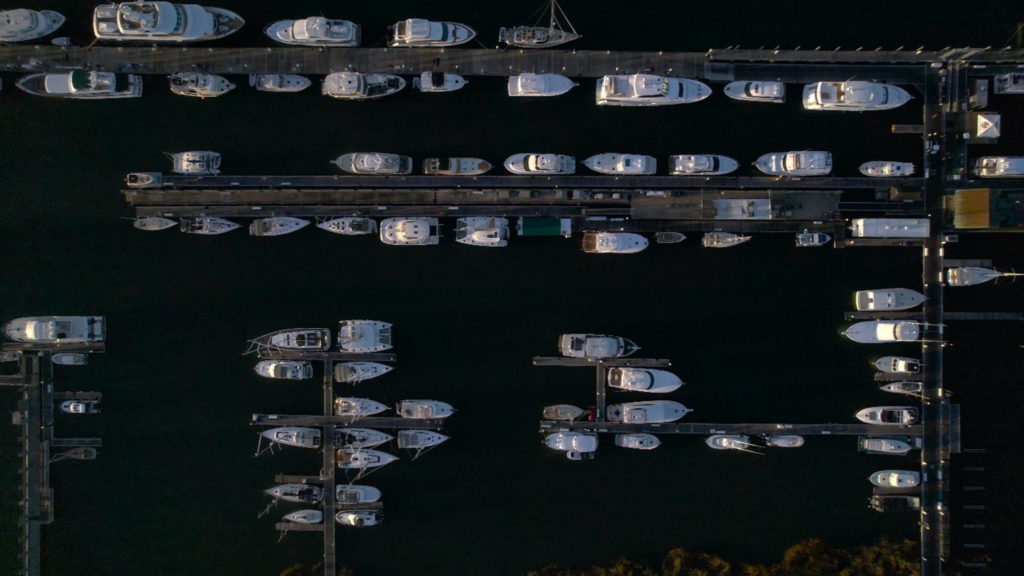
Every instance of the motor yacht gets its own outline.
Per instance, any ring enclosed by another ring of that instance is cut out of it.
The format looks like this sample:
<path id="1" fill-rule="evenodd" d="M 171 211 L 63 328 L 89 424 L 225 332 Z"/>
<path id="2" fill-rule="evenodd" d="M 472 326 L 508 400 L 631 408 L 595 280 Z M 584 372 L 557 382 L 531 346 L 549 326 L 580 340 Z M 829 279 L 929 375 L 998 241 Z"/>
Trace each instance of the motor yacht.
<path id="1" fill-rule="evenodd" d="M 923 384 L 919 381 L 906 381 L 902 382 L 896 382 L 884 384 L 879 387 L 882 391 L 893 393 L 897 393 L 915 396 L 920 396 L 923 390 Z"/>
<path id="2" fill-rule="evenodd" d="M 582 163 L 587 167 L 596 172 L 613 175 L 646 175 L 655 174 L 657 170 L 657 162 L 654 157 L 641 155 L 613 153 L 606 153 L 589 157 Z"/>
<path id="3" fill-rule="evenodd" d="M 217 235 L 232 231 L 240 227 L 240 225 L 222 218 L 216 217 L 200 217 L 196 218 L 183 218 L 180 222 L 180 231 L 187 233 L 201 235 Z"/>
<path id="4" fill-rule="evenodd" d="M 707 176 L 728 174 L 738 169 L 739 163 L 734 159 L 726 156 L 716 155 L 674 155 L 669 157 L 669 172 L 673 175 L 696 175 Z"/>
<path id="5" fill-rule="evenodd" d="M 374 487 L 361 485 L 341 484 L 336 485 L 335 498 L 336 503 L 345 504 L 358 504 L 375 502 L 379 501 L 381 494 L 380 490 Z"/>
<path id="6" fill-rule="evenodd" d="M 336 382 L 355 384 L 381 376 L 393 370 L 393 367 L 375 362 L 342 362 L 334 365 L 333 375 Z"/>
<path id="7" fill-rule="evenodd" d="M 451 176 L 473 176 L 483 174 L 487 172 L 492 168 L 491 164 L 482 159 L 465 157 L 449 157 L 447 158 L 428 158 L 423 161 L 423 172 L 428 175 Z"/>
<path id="8" fill-rule="evenodd" d="M 142 77 L 138 75 L 98 71 L 78 70 L 62 72 L 30 74 L 19 79 L 16 84 L 18 88 L 29 94 L 46 97 L 91 100 L 130 98 L 142 97 Z"/>
<path id="9" fill-rule="evenodd" d="M 221 154 L 211 151 L 185 151 L 187 152 L 170 153 L 166 153 L 172 160 L 173 165 L 172 170 L 173 173 L 192 175 L 215 175 L 220 173 L 220 168 L 222 160 Z"/>
<path id="10" fill-rule="evenodd" d="M 545 97 L 561 95 L 566 93 L 578 84 L 567 77 L 555 74 L 545 74 L 523 73 L 518 75 L 510 76 L 508 80 L 508 93 L 510 97 Z"/>
<path id="11" fill-rule="evenodd" d="M 573 460 L 581 460 L 586 459 L 596 451 L 598 446 L 598 435 L 592 434 L 574 432 L 559 432 L 548 435 L 543 443 L 553 450 L 565 451 L 568 459 Z"/>
<path id="12" fill-rule="evenodd" d="M 582 409 L 573 405 L 563 404 L 558 404 L 545 407 L 542 414 L 545 420 L 564 421 L 573 421 L 581 417 L 586 412 Z"/>
<path id="13" fill-rule="evenodd" d="M 305 448 L 319 448 L 321 443 L 321 432 L 318 428 L 300 427 L 279 427 L 263 431 L 261 435 L 274 443 L 296 447 Z"/>
<path id="14" fill-rule="evenodd" d="M 44 37 L 54 32 L 64 24 L 66 18 L 58 12 L 47 10 L 14 9 L 10 10 L 0 11 L 0 43 L 8 43 L 29 41 Z"/>
<path id="15" fill-rule="evenodd" d="M 381 352 L 392 348 L 392 324 L 380 321 L 366 320 L 344 320 L 339 322 L 338 348 L 341 352 L 354 353 L 366 353 Z"/>
<path id="16" fill-rule="evenodd" d="M 706 444 L 710 447 L 717 450 L 747 450 L 750 445 L 749 437 L 745 435 L 714 434 L 706 439 Z"/>
<path id="17" fill-rule="evenodd" d="M 773 103 L 781 103 L 785 102 L 786 91 L 784 83 L 775 81 L 734 81 L 726 85 L 723 92 L 730 98 L 745 101 Z"/>
<path id="18" fill-rule="evenodd" d="M 249 232 L 251 236 L 266 237 L 279 236 L 292 233 L 309 225 L 309 221 L 302 219 L 290 217 L 273 217 L 269 218 L 257 219 L 249 225 Z"/>
<path id="19" fill-rule="evenodd" d="M 412 161 L 411 157 L 387 153 L 349 153 L 340 156 L 331 162 L 343 171 L 360 175 L 391 175 L 410 174 L 412 170 Z"/>
<path id="20" fill-rule="evenodd" d="M 909 342 L 918 341 L 920 336 L 920 324 L 912 321 L 877 320 L 860 322 L 854 324 L 844 331 L 843 335 L 855 342 L 864 343 Z"/>
<path id="21" fill-rule="evenodd" d="M 596 101 L 598 105 L 631 106 L 656 106 L 691 103 L 703 100 L 710 96 L 713 91 L 705 84 L 693 79 L 664 77 L 648 74 L 636 74 L 632 75 L 607 75 L 596 82 Z"/>
<path id="22" fill-rule="evenodd" d="M 336 514 L 335 519 L 338 524 L 355 527 L 364 527 L 375 526 L 382 522 L 382 518 L 377 512 L 367 512 L 341 511 Z"/>
<path id="23" fill-rule="evenodd" d="M 302 510 L 290 513 L 282 517 L 282 521 L 300 524 L 318 524 L 323 521 L 323 512 L 319 510 L 307 509 L 309 510 Z"/>
<path id="24" fill-rule="evenodd" d="M 88 353 L 56 353 L 51 356 L 51 361 L 56 365 L 80 366 L 88 363 Z"/>
<path id="25" fill-rule="evenodd" d="M 406 81 L 399 76 L 388 74 L 367 74 L 348 71 L 328 74 L 322 82 L 322 94 L 331 97 L 344 100 L 371 100 L 394 94 L 402 90 L 406 85 Z"/>
<path id="26" fill-rule="evenodd" d="M 633 424 L 673 422 L 683 417 L 692 410 L 677 402 L 664 400 L 633 402 L 609 405 L 606 414 L 609 421 Z"/>
<path id="27" fill-rule="evenodd" d="M 423 72 L 418 78 L 414 78 L 412 82 L 413 89 L 418 90 L 425 93 L 429 92 L 436 93 L 456 91 L 464 87 L 468 83 L 464 77 L 458 74 L 437 72 Z"/>
<path id="28" fill-rule="evenodd" d="M 643 450 L 652 450 L 658 447 L 661 443 L 660 439 L 654 435 L 647 433 L 630 433 L 626 434 L 616 434 L 614 441 L 616 446 L 632 449 Z"/>
<path id="29" fill-rule="evenodd" d="M 988 268 L 972 267 L 957 267 L 955 268 L 949 268 L 946 272 L 946 281 L 948 286 L 955 287 L 972 286 L 995 280 L 1001 277 L 1014 277 L 1024 275 L 1024 273 L 1007 273 Z"/>
<path id="30" fill-rule="evenodd" d="M 69 400 L 61 403 L 59 407 L 61 411 L 70 414 L 91 414 L 100 412 L 100 400 Z"/>
<path id="31" fill-rule="evenodd" d="M 509 47 L 524 48 L 543 48 L 561 45 L 581 37 L 576 32 L 562 10 L 555 0 L 550 0 L 550 18 L 547 26 L 539 26 L 540 20 L 529 26 L 522 26 L 510 28 L 502 27 L 499 31 L 499 42 L 506 43 Z M 564 28 L 561 20 L 565 21 Z"/>
<path id="32" fill-rule="evenodd" d="M 300 380 L 312 378 L 313 372 L 313 368 L 311 363 L 307 361 L 266 360 L 258 363 L 254 368 L 257 374 L 269 378 L 279 379 Z"/>
<path id="33" fill-rule="evenodd" d="M 567 357 L 586 358 L 603 358 L 628 356 L 640 349 L 635 343 L 623 337 L 592 334 L 562 334 L 559 339 L 559 348 L 562 355 Z"/>
<path id="34" fill-rule="evenodd" d="M 498 217 L 466 217 L 457 219 L 456 241 L 463 244 L 475 246 L 490 247 L 507 247 L 510 231 L 507 219 Z"/>
<path id="35" fill-rule="evenodd" d="M 381 451 L 371 449 L 349 448 L 343 448 L 336 451 L 336 459 L 339 467 L 347 469 L 363 469 L 380 467 L 398 460 L 398 457 L 392 455 Z"/>
<path id="36" fill-rule="evenodd" d="M 380 233 L 380 238 L 383 243 L 390 245 L 438 245 L 440 240 L 439 223 L 438 218 L 406 218 L 398 217 L 387 219 L 381 222 Z"/>
<path id="37" fill-rule="evenodd" d="M 145 231 L 160 231 L 175 227 L 178 223 L 177 221 L 161 217 L 145 217 L 134 219 L 133 224 L 134 228 Z"/>
<path id="38" fill-rule="evenodd" d="M 672 244 L 681 242 L 686 239 L 686 236 L 679 232 L 666 231 L 662 232 L 658 232 L 655 234 L 657 243 L 662 244 Z"/>
<path id="39" fill-rule="evenodd" d="M 504 163 L 504 167 L 511 173 L 518 174 L 543 176 L 558 175 L 570 175 L 575 173 L 576 164 L 574 157 L 566 155 L 530 153 L 521 153 L 510 156 Z"/>
<path id="40" fill-rule="evenodd" d="M 233 12 L 219 8 L 202 6 L 194 4 L 177 4 L 159 1 L 155 2 L 126 2 L 118 4 L 101 4 L 94 9 L 93 30 L 96 38 L 101 40 L 155 43 L 184 43 L 220 39 L 236 32 L 244 25 L 244 20 Z"/>
<path id="41" fill-rule="evenodd" d="M 222 96 L 234 89 L 235 85 L 222 76 L 211 74 L 206 74 L 190 72 L 181 72 L 169 76 L 170 88 L 173 93 L 186 96 L 197 97 L 202 99 Z"/>
<path id="42" fill-rule="evenodd" d="M 867 424 L 871 424 L 882 425 L 886 424 L 907 425 L 915 423 L 918 418 L 918 412 L 917 408 L 904 406 L 880 406 L 863 409 L 856 414 L 857 419 Z"/>
<path id="43" fill-rule="evenodd" d="M 796 247 L 819 247 L 825 245 L 832 239 L 830 235 L 822 233 L 812 233 L 807 230 L 805 230 L 801 233 L 796 234 Z"/>
<path id="44" fill-rule="evenodd" d="M 390 441 L 394 439 L 392 435 L 376 430 L 364 428 L 337 428 L 335 432 L 335 445 L 339 447 L 356 448 L 373 448 Z"/>
<path id="45" fill-rule="evenodd" d="M 280 485 L 264 490 L 264 493 L 272 497 L 286 502 L 316 504 L 323 500 L 323 491 L 321 486 L 313 484 L 295 483 L 289 483 Z"/>
<path id="46" fill-rule="evenodd" d="M 101 342 L 105 340 L 105 318 L 97 316 L 42 316 L 17 318 L 6 323 L 3 327 L 3 333 L 10 339 L 18 342 L 59 344 L 74 343 Z"/>
<path id="47" fill-rule="evenodd" d="M 341 397 L 334 398 L 334 411 L 335 415 L 353 417 L 357 418 L 371 416 L 383 412 L 387 410 L 387 406 L 378 402 L 368 399 L 363 398 Z"/>
<path id="48" fill-rule="evenodd" d="M 906 438 L 900 437 L 874 437 L 860 436 L 858 442 L 858 451 L 867 453 L 880 454 L 889 454 L 902 455 L 907 453 L 912 449 Z"/>
<path id="49" fill-rule="evenodd" d="M 870 482 L 876 486 L 887 488 L 911 488 L 920 485 L 920 473 L 915 471 L 895 470 L 883 470 L 872 474 L 869 478 Z"/>
<path id="50" fill-rule="evenodd" d="M 824 151 L 791 151 L 785 152 L 768 153 L 760 157 L 754 162 L 754 166 L 764 173 L 775 176 L 823 176 L 832 172 L 832 154 Z"/>
<path id="51" fill-rule="evenodd" d="M 672 373 L 664 370 L 644 368 L 620 367 L 608 368 L 607 381 L 608 386 L 624 390 L 651 393 L 670 393 L 684 384 L 679 377 Z"/>
<path id="52" fill-rule="evenodd" d="M 712 232 L 703 234 L 702 241 L 702 247 L 719 248 L 726 248 L 735 246 L 751 240 L 752 236 L 746 236 L 723 232 Z"/>
<path id="53" fill-rule="evenodd" d="M 329 19 L 322 16 L 315 16 L 296 20 L 282 20 L 271 23 L 264 31 L 266 35 L 276 42 L 292 45 L 319 47 L 358 47 L 361 41 L 361 26 L 345 20 Z"/>
<path id="54" fill-rule="evenodd" d="M 162 173 L 152 172 L 138 172 L 126 174 L 125 182 L 129 188 L 155 188 L 162 186 L 163 177 Z"/>
<path id="55" fill-rule="evenodd" d="M 444 402 L 433 400 L 402 400 L 396 406 L 396 411 L 399 416 L 403 418 L 422 419 L 442 419 L 450 416 L 456 411 L 451 405 Z"/>
<path id="56" fill-rule="evenodd" d="M 329 329 L 323 328 L 312 329 L 302 328 L 300 329 L 286 329 L 270 333 L 259 338 L 254 341 L 274 350 L 321 351 L 329 350 L 331 343 L 331 333 Z"/>
<path id="57" fill-rule="evenodd" d="M 463 44 L 473 39 L 477 34 L 475 30 L 463 24 L 448 22 L 437 22 L 413 18 L 401 21 L 390 27 L 391 34 L 387 43 L 389 47 L 450 47 Z"/>
<path id="58" fill-rule="evenodd" d="M 441 444 L 450 438 L 446 435 L 431 431 L 425 430 L 399 430 L 397 440 L 397 446 L 401 449 L 407 449 L 419 451 Z"/>
<path id="59" fill-rule="evenodd" d="M 293 93 L 302 91 L 311 86 L 311 81 L 304 76 L 291 74 L 249 74 L 249 85 L 255 87 L 257 91 L 285 93 Z"/>
<path id="60" fill-rule="evenodd" d="M 377 225 L 376 221 L 370 218 L 358 217 L 339 217 L 324 219 L 317 224 L 318 228 L 340 235 L 362 235 L 377 233 Z"/>
<path id="61" fill-rule="evenodd" d="M 889 110 L 903 105 L 913 99 L 906 90 L 893 85 L 851 80 L 844 82 L 819 82 L 805 85 L 803 93 L 803 107 L 808 110 L 866 111 Z"/>
<path id="62" fill-rule="evenodd" d="M 879 371 L 886 373 L 906 373 L 915 374 L 920 373 L 920 362 L 915 359 L 904 357 L 890 356 L 886 356 L 877 360 L 874 364 Z"/>
<path id="63" fill-rule="evenodd" d="M 1024 156 L 1017 156 L 1015 157 L 1005 156 L 999 157 L 981 157 L 975 160 L 974 171 L 975 176 L 982 178 L 1019 178 L 1024 177 Z"/>
<path id="64" fill-rule="evenodd" d="M 795 448 L 803 446 L 805 442 L 804 436 L 796 435 L 765 435 L 765 444 L 770 447 Z"/>
<path id="65" fill-rule="evenodd" d="M 855 292 L 854 302 L 857 311 L 895 311 L 911 309 L 921 305 L 925 299 L 924 295 L 913 290 L 902 288 L 894 288 L 890 289 L 868 290 Z"/>
<path id="66" fill-rule="evenodd" d="M 871 161 L 861 165 L 859 169 L 863 175 L 871 177 L 906 177 L 915 174 L 915 168 L 913 163 L 906 162 L 884 161 Z"/>

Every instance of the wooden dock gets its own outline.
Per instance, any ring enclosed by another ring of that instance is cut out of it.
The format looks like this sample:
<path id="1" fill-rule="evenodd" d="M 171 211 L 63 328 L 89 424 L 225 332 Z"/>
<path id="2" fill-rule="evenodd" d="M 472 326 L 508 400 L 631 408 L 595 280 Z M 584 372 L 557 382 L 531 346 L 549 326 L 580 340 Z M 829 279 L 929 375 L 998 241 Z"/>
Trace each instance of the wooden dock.
<path id="1" fill-rule="evenodd" d="M 923 427 L 919 425 L 904 426 L 900 425 L 840 424 L 790 424 L 768 423 L 658 423 L 632 424 L 628 423 L 577 421 L 573 422 L 557 421 L 540 421 L 540 433 L 563 432 L 618 433 L 684 434 L 709 436 L 715 434 L 774 435 L 788 434 L 803 435 L 866 436 L 901 436 L 914 437 L 923 435 Z"/>
<path id="2" fill-rule="evenodd" d="M 533 366 L 589 367 L 605 368 L 616 367 L 642 367 L 655 368 L 672 366 L 671 361 L 667 359 L 651 359 L 626 357 L 622 358 L 604 358 L 600 359 L 592 358 L 546 357 L 533 357 Z"/>
<path id="3" fill-rule="evenodd" d="M 843 318 L 848 321 L 857 320 L 871 320 L 882 319 L 923 321 L 925 312 L 919 311 L 872 311 L 846 312 Z M 944 312 L 942 317 L 944 321 L 984 320 L 989 321 L 1024 321 L 1024 313 L 1004 312 Z"/>
<path id="4" fill-rule="evenodd" d="M 419 419 L 395 417 L 366 417 L 356 418 L 349 416 L 340 416 L 334 415 L 332 406 L 330 415 L 291 415 L 269 414 L 253 414 L 251 425 L 266 426 L 325 426 L 329 425 L 339 428 L 354 427 L 392 429 L 419 429 L 442 430 L 444 419 Z"/>

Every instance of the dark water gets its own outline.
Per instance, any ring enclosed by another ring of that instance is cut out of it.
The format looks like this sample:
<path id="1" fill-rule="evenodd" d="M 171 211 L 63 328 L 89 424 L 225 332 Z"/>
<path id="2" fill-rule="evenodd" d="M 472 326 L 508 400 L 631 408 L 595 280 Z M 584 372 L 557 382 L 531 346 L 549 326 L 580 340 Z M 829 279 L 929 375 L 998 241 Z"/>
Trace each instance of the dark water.
<path id="1" fill-rule="evenodd" d="M 781 106 L 741 105 L 719 95 L 692 107 L 646 110 L 596 109 L 589 80 L 566 96 L 542 102 L 508 100 L 501 79 L 472 78 L 466 90 L 449 95 L 404 94 L 367 105 L 332 101 L 312 90 L 296 95 L 258 94 L 242 87 L 223 98 L 203 102 L 171 95 L 162 77 L 147 78 L 144 99 L 112 102 L 51 102 L 18 93 L 7 74 L 0 109 L 0 229 L 5 230 L 0 259 L 0 319 L 33 314 L 103 314 L 109 321 L 108 352 L 81 369 L 58 368 L 57 388 L 104 392 L 102 416 L 58 421 L 58 436 L 102 436 L 100 460 L 53 466 L 58 521 L 44 530 L 47 574 L 275 574 L 292 563 L 320 558 L 320 536 L 294 533 L 279 543 L 272 523 L 291 506 L 256 520 L 275 473 L 316 474 L 320 455 L 295 449 L 255 460 L 256 430 L 247 425 L 252 412 L 315 413 L 321 409 L 318 383 L 277 383 L 255 377 L 252 358 L 240 356 L 247 338 L 289 326 L 334 326 L 342 318 L 377 318 L 395 323 L 398 369 L 352 393 L 390 403 L 415 396 L 449 401 L 459 409 L 447 427 L 451 440 L 415 463 L 403 458 L 366 479 L 384 492 L 387 521 L 373 530 L 339 530 L 339 557 L 360 574 L 515 574 L 553 562 L 592 563 L 629 555 L 655 561 L 676 545 L 706 550 L 744 561 L 770 561 L 799 539 L 818 536 L 838 546 L 856 546 L 886 535 L 915 538 L 916 517 L 878 514 L 867 508 L 869 472 L 915 462 L 857 454 L 853 439 L 811 438 L 803 449 L 764 455 L 711 452 L 700 438 L 668 437 L 655 453 L 638 453 L 604 447 L 595 461 L 576 464 L 541 446 L 536 423 L 544 404 L 592 402 L 592 370 L 531 367 L 531 356 L 554 354 L 557 334 L 568 331 L 617 333 L 636 340 L 651 357 L 668 357 L 688 386 L 670 396 L 697 411 L 687 418 L 708 422 L 848 422 L 859 408 L 895 400 L 873 388 L 871 358 L 890 353 L 916 354 L 914 347 L 877 349 L 848 343 L 837 334 L 854 289 L 919 285 L 919 253 L 911 249 L 795 250 L 790 235 L 763 235 L 736 250 L 702 251 L 695 239 L 628 257 L 584 257 L 575 240 L 515 238 L 506 251 L 474 249 L 446 241 L 431 249 L 389 248 L 373 238 L 339 238 L 311 228 L 285 238 L 251 238 L 238 231 L 218 238 L 134 231 L 118 191 L 124 172 L 167 169 L 162 151 L 213 149 L 225 154 L 225 173 L 331 173 L 330 159 L 346 151 L 379 150 L 413 155 L 475 155 L 496 162 L 517 151 L 536 150 L 587 156 L 597 152 L 724 153 L 748 163 L 769 150 L 831 149 L 838 174 L 852 174 L 867 159 L 920 160 L 919 140 L 889 135 L 889 125 L 919 118 L 917 105 L 884 114 L 816 115 L 802 112 L 796 98 Z M 858 3 L 813 14 L 805 3 L 686 5 L 594 2 L 565 8 L 584 37 L 578 48 L 704 50 L 711 46 L 1000 45 L 1024 13 L 1013 3 L 985 4 L 965 13 L 957 3 Z M 1011 534 L 1021 508 L 1015 439 L 1019 434 L 1021 332 L 1017 325 L 973 324 L 949 328 L 948 386 L 963 405 L 965 444 L 986 449 L 989 552 L 1004 574 L 1019 566 Z M 537 8 L 533 3 L 403 2 L 401 6 L 223 2 L 250 22 L 230 43 L 267 45 L 260 33 L 265 22 L 321 12 L 362 23 L 367 45 L 391 22 L 411 15 L 459 20 L 477 27 L 489 46 L 498 26 L 521 23 Z M 0 445 L 2 520 L 0 573 L 17 566 L 14 427 Z M 956 257 L 992 257 L 1000 267 L 1024 269 L 1021 238 L 990 235 L 965 238 L 947 252 Z M 1018 311 L 1021 287 L 1007 283 L 948 293 L 949 309 Z M 87 43 L 91 4 L 53 2 L 71 23 L 63 33 Z M 1020 122 L 1021 103 L 996 101 L 1006 123 Z M 1020 154 L 1018 130 L 999 149 Z M 5 410 L 14 405 L 14 393 L 0 395 Z"/>

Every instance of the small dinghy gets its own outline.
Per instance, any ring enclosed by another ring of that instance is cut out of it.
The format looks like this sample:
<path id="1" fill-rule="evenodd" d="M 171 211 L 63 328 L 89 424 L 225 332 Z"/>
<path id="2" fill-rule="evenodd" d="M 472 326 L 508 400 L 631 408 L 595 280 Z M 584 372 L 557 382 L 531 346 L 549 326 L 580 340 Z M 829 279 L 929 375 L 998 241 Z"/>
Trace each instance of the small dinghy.
<path id="1" fill-rule="evenodd" d="M 859 169 L 862 174 L 869 177 L 905 177 L 915 174 L 915 167 L 912 163 L 906 162 L 880 161 L 873 161 L 862 164 Z"/>
<path id="2" fill-rule="evenodd" d="M 88 355 L 83 353 L 57 353 L 52 356 L 51 359 L 54 364 L 65 365 L 86 365 L 88 360 Z"/>
<path id="3" fill-rule="evenodd" d="M 736 246 L 752 239 L 752 237 L 722 232 L 705 233 L 702 239 L 702 246 L 713 248 L 724 248 Z"/>
<path id="4" fill-rule="evenodd" d="M 188 72 L 172 74 L 169 78 L 171 91 L 176 94 L 201 98 L 209 98 L 222 96 L 235 88 L 235 85 L 222 76 L 211 74 L 204 74 Z"/>
<path id="5" fill-rule="evenodd" d="M 765 445 L 771 447 L 794 448 L 803 446 L 805 441 L 803 437 L 799 435 L 767 435 L 765 438 Z"/>
<path id="6" fill-rule="evenodd" d="M 660 244 L 672 244 L 681 242 L 686 239 L 686 236 L 678 232 L 666 231 L 668 232 L 659 232 L 655 234 L 656 242 Z"/>
<path id="7" fill-rule="evenodd" d="M 383 375 L 393 370 L 393 367 L 374 362 L 345 362 L 334 365 L 334 378 L 336 382 L 355 384 Z"/>
<path id="8" fill-rule="evenodd" d="M 60 410 L 69 414 L 92 414 L 100 412 L 100 400 L 72 400 L 63 402 L 60 405 Z"/>
<path id="9" fill-rule="evenodd" d="M 660 446 L 661 442 L 656 436 L 646 433 L 630 433 L 628 434 L 616 434 L 614 442 L 616 446 L 632 449 L 641 450 L 652 450 Z"/>
<path id="10" fill-rule="evenodd" d="M 289 217 L 270 217 L 272 218 L 258 219 L 250 224 L 249 231 L 250 235 L 254 236 L 267 237 L 284 235 L 294 232 L 308 225 L 309 221 L 301 219 Z"/>
<path id="11" fill-rule="evenodd" d="M 307 88 L 311 85 L 311 81 L 307 78 L 300 75 L 284 74 L 249 74 L 249 85 L 255 87 L 257 91 L 285 93 L 292 93 L 299 92 Z"/>
<path id="12" fill-rule="evenodd" d="M 391 435 L 377 430 L 362 428 L 337 428 L 335 436 L 335 442 L 338 447 L 347 448 L 372 448 L 390 441 L 395 438 Z"/>
<path id="13" fill-rule="evenodd" d="M 465 78 L 457 74 L 444 73 L 438 72 L 423 72 L 420 77 L 412 79 L 412 89 L 427 93 L 431 92 L 435 93 L 450 92 L 461 89 L 468 83 Z"/>
<path id="14" fill-rule="evenodd" d="M 339 397 L 334 400 L 335 414 L 339 416 L 360 417 L 371 416 L 383 412 L 387 410 L 387 406 L 372 400 L 363 398 Z"/>
<path id="15" fill-rule="evenodd" d="M 146 217 L 142 218 L 134 219 L 133 226 L 137 229 L 145 231 L 159 231 L 171 228 L 177 225 L 177 221 L 161 217 Z"/>
<path id="16" fill-rule="evenodd" d="M 581 417 L 586 412 L 582 409 L 573 405 L 563 404 L 546 406 L 543 410 L 543 417 L 545 420 L 564 421 L 573 421 Z"/>
<path id="17" fill-rule="evenodd" d="M 805 229 L 803 232 L 796 235 L 796 247 L 819 247 L 824 245 L 831 240 L 831 236 L 823 233 L 812 233 Z"/>
<path id="18" fill-rule="evenodd" d="M 339 217 L 335 218 L 324 219 L 318 222 L 317 227 L 326 231 L 341 235 L 359 235 L 372 234 L 377 232 L 377 224 L 375 220 L 369 218 L 355 217 Z"/>
<path id="19" fill-rule="evenodd" d="M 317 524 L 323 521 L 323 513 L 319 510 L 302 510 L 285 515 L 282 519 L 286 522 L 289 522 L 301 524 Z"/>
<path id="20" fill-rule="evenodd" d="M 921 395 L 923 388 L 922 382 L 916 381 L 903 381 L 884 384 L 879 389 L 888 392 L 917 396 Z"/>

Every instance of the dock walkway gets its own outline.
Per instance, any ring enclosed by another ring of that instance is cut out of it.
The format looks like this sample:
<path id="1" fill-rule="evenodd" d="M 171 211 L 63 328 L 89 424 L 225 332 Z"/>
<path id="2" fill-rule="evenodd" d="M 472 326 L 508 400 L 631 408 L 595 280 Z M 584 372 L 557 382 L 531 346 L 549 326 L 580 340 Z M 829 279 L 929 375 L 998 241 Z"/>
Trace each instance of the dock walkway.
<path id="1" fill-rule="evenodd" d="M 578 421 L 574 422 L 556 421 L 541 421 L 540 428 L 541 433 L 562 432 L 621 433 L 681 434 L 709 436 L 715 434 L 775 435 L 890 436 L 903 436 L 914 437 L 923 435 L 923 427 L 919 425 L 904 426 L 898 425 L 840 424 L 788 424 L 766 423 L 656 423 L 634 424 L 627 423 Z"/>

